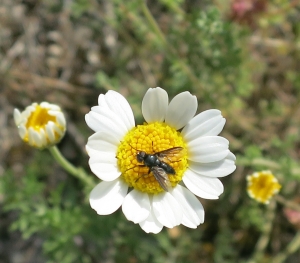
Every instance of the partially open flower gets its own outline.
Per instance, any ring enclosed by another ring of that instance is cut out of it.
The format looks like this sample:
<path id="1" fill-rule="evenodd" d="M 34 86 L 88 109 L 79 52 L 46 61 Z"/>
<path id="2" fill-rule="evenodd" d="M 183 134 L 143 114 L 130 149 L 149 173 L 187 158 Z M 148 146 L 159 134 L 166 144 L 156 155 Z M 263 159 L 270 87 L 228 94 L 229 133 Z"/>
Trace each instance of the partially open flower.
<path id="1" fill-rule="evenodd" d="M 271 172 L 272 171 L 262 171 L 260 172 L 255 172 L 254 174 L 247 176 L 248 185 L 247 190 L 250 197 L 261 203 L 268 204 L 273 195 L 277 194 L 281 188 L 281 186 L 278 182 L 278 181 Z"/>
<path id="2" fill-rule="evenodd" d="M 22 112 L 17 109 L 14 110 L 14 119 L 19 131 L 19 134 L 23 141 L 29 144 L 29 145 L 40 149 L 51 146 L 58 143 L 61 140 L 65 133 L 66 127 L 66 121 L 64 115 L 61 110 L 59 106 L 45 102 L 40 103 L 42 104 L 34 103 L 29 106 Z"/>

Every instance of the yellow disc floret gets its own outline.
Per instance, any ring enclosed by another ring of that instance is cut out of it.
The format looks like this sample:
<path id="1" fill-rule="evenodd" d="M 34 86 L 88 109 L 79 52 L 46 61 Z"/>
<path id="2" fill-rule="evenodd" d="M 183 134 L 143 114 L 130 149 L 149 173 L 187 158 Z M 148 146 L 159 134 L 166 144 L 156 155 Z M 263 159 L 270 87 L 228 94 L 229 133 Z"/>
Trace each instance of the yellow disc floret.
<path id="1" fill-rule="evenodd" d="M 146 193 L 156 194 L 164 191 L 150 170 L 149 167 L 145 166 L 143 162 L 138 162 L 137 158 L 137 154 L 142 151 L 148 154 L 154 154 L 176 147 L 182 147 L 183 149 L 180 155 L 165 161 L 169 165 L 175 170 L 175 174 L 168 174 L 168 176 L 171 186 L 174 187 L 180 182 L 187 167 L 187 156 L 186 145 L 181 134 L 167 124 L 158 122 L 147 124 L 139 125 L 128 132 L 120 144 L 117 151 L 118 166 L 122 173 L 122 178 L 129 186 Z"/>
<path id="2" fill-rule="evenodd" d="M 28 118 L 26 125 L 25 125 L 27 129 L 31 127 L 35 130 L 38 131 L 46 126 L 49 121 L 56 122 L 56 116 L 52 116 L 48 114 L 49 109 L 43 108 L 39 105 L 37 105 L 35 111 L 32 112 Z"/>

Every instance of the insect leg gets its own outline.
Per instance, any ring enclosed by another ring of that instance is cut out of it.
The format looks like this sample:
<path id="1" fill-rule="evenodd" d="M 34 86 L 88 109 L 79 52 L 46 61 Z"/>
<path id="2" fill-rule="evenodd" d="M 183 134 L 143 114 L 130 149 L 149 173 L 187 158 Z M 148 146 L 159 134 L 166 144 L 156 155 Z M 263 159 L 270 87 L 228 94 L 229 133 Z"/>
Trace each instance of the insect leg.
<path id="1" fill-rule="evenodd" d="M 141 165 L 143 164 L 139 165 L 136 165 L 132 167 L 127 169 L 125 172 L 125 173 L 129 170 L 133 169 L 138 166 L 141 167 L 146 167 L 146 165 Z"/>

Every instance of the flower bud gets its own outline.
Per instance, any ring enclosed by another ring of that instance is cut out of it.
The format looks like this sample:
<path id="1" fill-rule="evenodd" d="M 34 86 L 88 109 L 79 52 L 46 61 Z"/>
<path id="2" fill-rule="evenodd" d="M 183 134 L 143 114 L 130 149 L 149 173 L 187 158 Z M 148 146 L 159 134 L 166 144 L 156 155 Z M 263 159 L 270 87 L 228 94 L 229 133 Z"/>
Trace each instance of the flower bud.
<path id="1" fill-rule="evenodd" d="M 34 103 L 29 106 L 27 106 L 25 110 L 21 112 L 17 109 L 14 110 L 14 120 L 18 128 L 19 134 L 23 141 L 36 148 L 42 149 L 56 144 L 61 140 L 65 133 L 66 129 L 66 121 L 64 115 L 61 110 L 59 106 L 45 102 L 39 103 Z"/>

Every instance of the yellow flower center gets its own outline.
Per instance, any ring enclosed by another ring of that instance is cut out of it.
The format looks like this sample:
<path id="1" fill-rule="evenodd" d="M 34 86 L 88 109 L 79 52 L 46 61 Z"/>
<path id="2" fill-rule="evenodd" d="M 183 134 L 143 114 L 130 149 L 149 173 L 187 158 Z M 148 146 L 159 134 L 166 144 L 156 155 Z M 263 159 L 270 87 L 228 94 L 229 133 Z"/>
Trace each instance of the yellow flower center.
<path id="1" fill-rule="evenodd" d="M 272 196 L 279 192 L 280 188 L 281 190 L 281 185 L 279 184 L 277 180 L 274 176 L 270 171 L 260 171 L 262 172 L 257 172 L 252 175 L 247 177 L 248 185 L 247 189 L 249 196 L 262 203 L 268 204 L 270 199 L 272 198 Z"/>
<path id="2" fill-rule="evenodd" d="M 28 143 L 32 146 L 39 148 L 43 148 L 51 145 L 56 143 L 63 137 L 65 130 L 65 125 L 61 122 L 59 122 L 56 115 L 61 114 L 60 118 L 64 118 L 61 112 L 54 107 L 49 104 L 49 108 L 41 106 L 35 103 L 30 107 L 34 107 L 34 110 L 30 110 L 30 113 L 24 119 L 24 127 L 26 131 L 23 136 L 21 136 L 24 142 Z M 32 137 L 30 140 L 30 128 L 34 130 L 39 138 L 40 141 Z M 50 115 L 49 113 L 51 110 L 57 113 Z M 48 126 L 51 122 L 53 125 Z M 47 131 L 47 126 L 49 127 Z M 50 136 L 49 132 L 52 134 Z M 29 111 L 27 108 L 27 112 Z"/>
<path id="3" fill-rule="evenodd" d="M 146 166 L 143 160 L 138 161 L 137 156 L 139 153 L 143 152 L 148 155 L 154 155 L 160 159 L 158 153 L 175 147 L 181 147 L 183 148 L 178 155 L 170 156 L 170 158 L 164 158 L 163 162 L 170 166 L 175 170 L 175 174 L 166 173 L 167 179 L 172 187 L 174 187 L 180 182 L 187 167 L 187 156 L 186 145 L 181 134 L 171 127 L 164 123 L 155 122 L 149 124 L 139 125 L 128 132 L 120 144 L 117 151 L 118 166 L 122 173 L 122 178 L 129 186 L 146 193 L 155 194 L 165 191 L 162 187 L 151 171 L 151 166 Z"/>
<path id="4" fill-rule="evenodd" d="M 42 128 L 43 129 L 49 121 L 56 123 L 56 117 L 54 116 L 49 115 L 48 110 L 50 109 L 43 108 L 39 105 L 37 105 L 36 108 L 31 114 L 28 118 L 26 125 L 27 130 L 30 126 L 31 127 L 37 131 L 38 131 Z"/>

